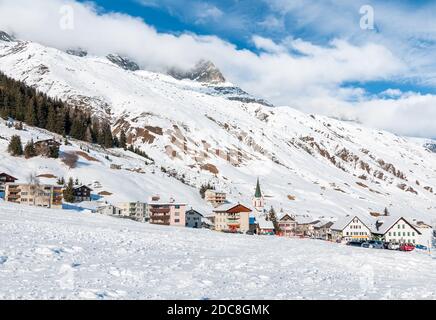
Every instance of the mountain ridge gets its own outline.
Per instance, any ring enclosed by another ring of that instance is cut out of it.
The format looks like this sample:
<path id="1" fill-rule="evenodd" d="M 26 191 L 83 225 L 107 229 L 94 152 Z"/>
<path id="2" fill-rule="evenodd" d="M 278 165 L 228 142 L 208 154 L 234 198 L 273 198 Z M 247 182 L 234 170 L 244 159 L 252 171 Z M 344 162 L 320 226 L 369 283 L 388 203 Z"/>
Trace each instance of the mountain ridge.
<path id="1" fill-rule="evenodd" d="M 211 84 L 189 79 L 178 80 L 171 76 L 144 70 L 127 71 L 112 64 L 104 57 L 79 57 L 69 55 L 61 51 L 30 42 L 21 43 L 3 42 L 0 46 L 0 70 L 11 76 L 50 95 L 91 110 L 96 117 L 104 117 L 111 121 L 114 135 L 127 132 L 128 142 L 144 151 L 157 161 L 157 165 L 174 173 L 175 177 L 193 189 L 198 188 L 204 183 L 211 182 L 227 193 L 232 200 L 250 204 L 257 177 L 261 180 L 262 188 L 269 197 L 266 205 L 302 214 L 335 216 L 382 211 L 385 207 L 400 214 L 413 212 L 416 216 L 431 218 L 436 217 L 435 206 L 436 195 L 428 190 L 436 190 L 435 166 L 436 157 L 423 146 L 430 139 L 412 139 L 317 115 L 307 115 L 287 107 L 272 107 L 260 99 L 247 99 L 248 94 L 227 83 Z"/>

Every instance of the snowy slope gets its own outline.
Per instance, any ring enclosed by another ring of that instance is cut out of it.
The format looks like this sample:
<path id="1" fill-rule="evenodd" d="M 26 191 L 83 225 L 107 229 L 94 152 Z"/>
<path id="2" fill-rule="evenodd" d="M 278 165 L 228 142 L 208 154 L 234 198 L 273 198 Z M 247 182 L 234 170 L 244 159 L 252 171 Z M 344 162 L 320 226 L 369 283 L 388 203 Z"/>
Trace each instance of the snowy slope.
<path id="1" fill-rule="evenodd" d="M 104 191 L 111 193 L 113 195 L 101 197 L 101 201 L 116 204 L 127 201 L 137 201 L 146 202 L 150 196 L 160 193 L 165 201 L 171 197 L 180 201 L 185 201 L 197 207 L 201 210 L 209 210 L 209 206 L 204 203 L 196 190 L 163 173 L 156 165 L 146 162 L 147 160 L 133 153 L 120 149 L 104 150 L 100 147 L 74 140 L 69 140 L 70 146 L 62 145 L 60 149 L 60 159 L 49 159 L 41 157 L 37 157 L 27 160 L 23 158 L 11 157 L 7 152 L 8 141 L 12 135 L 19 135 L 24 146 L 31 139 L 36 141 L 50 138 L 54 138 L 58 141 L 63 141 L 62 137 L 46 131 L 25 126 L 23 131 L 7 127 L 6 122 L 0 118 L 0 172 L 6 172 L 11 174 L 23 183 L 29 180 L 30 175 L 43 176 L 39 178 L 41 183 L 56 184 L 57 178 L 64 177 L 67 182 L 70 177 L 79 179 L 81 184 L 90 185 L 94 195 Z M 78 161 L 76 166 L 72 169 L 61 160 L 68 154 L 78 154 Z M 111 164 L 121 165 L 123 170 L 114 170 L 110 169 Z"/>
<path id="2" fill-rule="evenodd" d="M 206 230 L 181 229 L 144 224 L 102 216 L 16 206 L 0 203 L 0 299 L 346 299 L 436 299 L 436 261 L 424 253 L 407 253 L 355 248 L 319 241 L 222 234 Z"/>
<path id="3" fill-rule="evenodd" d="M 418 217 L 430 221 L 436 218 L 436 155 L 425 148 L 423 144 L 435 142 L 396 136 L 391 133 L 365 128 L 356 123 L 344 122 L 320 116 L 307 115 L 287 107 L 270 107 L 260 102 L 248 102 L 247 95 L 229 83 L 215 85 L 186 80 L 177 80 L 169 76 L 141 70 L 133 72 L 119 67 L 105 58 L 89 56 L 79 57 L 29 42 L 0 42 L 0 70 L 50 95 L 91 109 L 96 115 L 110 119 L 116 134 L 122 129 L 127 131 L 131 141 L 150 155 L 156 162 L 156 166 L 175 170 L 190 186 L 188 194 L 196 194 L 195 188 L 209 181 L 228 193 L 232 201 L 241 201 L 250 204 L 256 179 L 259 175 L 269 206 L 302 215 L 338 217 L 350 213 L 380 212 L 387 206 L 392 213 Z M 179 191 L 179 185 L 164 185 L 171 194 Z"/>

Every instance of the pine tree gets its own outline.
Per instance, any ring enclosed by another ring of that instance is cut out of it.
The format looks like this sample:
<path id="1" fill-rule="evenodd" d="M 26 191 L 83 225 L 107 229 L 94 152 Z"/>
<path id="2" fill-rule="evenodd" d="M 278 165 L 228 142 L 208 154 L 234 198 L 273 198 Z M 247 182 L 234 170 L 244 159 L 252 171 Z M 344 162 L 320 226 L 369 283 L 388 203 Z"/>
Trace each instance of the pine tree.
<path id="1" fill-rule="evenodd" d="M 280 228 L 277 217 L 276 213 L 273 207 L 271 207 L 268 217 L 269 218 L 267 219 L 273 223 L 276 234 L 280 232 L 281 231 Z"/>
<path id="2" fill-rule="evenodd" d="M 65 201 L 69 203 L 73 203 L 75 199 L 74 192 L 74 183 L 73 178 L 70 178 L 66 187 L 64 190 L 63 195 Z"/>
<path id="3" fill-rule="evenodd" d="M 8 147 L 8 152 L 13 156 L 19 156 L 23 155 L 23 149 L 20 137 L 16 135 L 12 136 L 12 137 Z"/>
<path id="4" fill-rule="evenodd" d="M 120 140 L 120 147 L 124 149 L 126 149 L 127 145 L 127 138 L 124 130 L 121 131 L 119 142 Z"/>
<path id="5" fill-rule="evenodd" d="M 101 142 L 100 144 L 105 148 L 112 148 L 114 144 L 113 142 L 113 138 L 110 126 L 109 124 L 105 124 L 101 133 Z"/>
<path id="6" fill-rule="evenodd" d="M 33 140 L 31 140 L 31 141 L 27 143 L 24 149 L 24 154 L 26 159 L 32 158 L 36 156 L 36 151 L 35 149 Z"/>
<path id="7" fill-rule="evenodd" d="M 64 177 L 60 177 L 62 178 L 58 178 L 57 183 L 58 185 L 63 186 L 65 185 L 65 181 Z"/>

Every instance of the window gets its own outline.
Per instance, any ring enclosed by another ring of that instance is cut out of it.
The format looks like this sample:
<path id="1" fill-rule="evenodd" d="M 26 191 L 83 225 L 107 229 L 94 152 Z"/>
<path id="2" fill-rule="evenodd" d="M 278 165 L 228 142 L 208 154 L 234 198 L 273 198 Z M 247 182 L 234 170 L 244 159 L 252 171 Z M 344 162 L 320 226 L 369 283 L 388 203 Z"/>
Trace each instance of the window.
<path id="1" fill-rule="evenodd" d="M 175 219 L 174 222 L 176 223 L 180 223 L 180 219 Z"/>
<path id="2" fill-rule="evenodd" d="M 398 225 L 398 229 L 401 229 L 401 227 L 402 226 Z"/>
<path id="3" fill-rule="evenodd" d="M 390 237 L 392 235 L 390 231 L 389 234 Z"/>

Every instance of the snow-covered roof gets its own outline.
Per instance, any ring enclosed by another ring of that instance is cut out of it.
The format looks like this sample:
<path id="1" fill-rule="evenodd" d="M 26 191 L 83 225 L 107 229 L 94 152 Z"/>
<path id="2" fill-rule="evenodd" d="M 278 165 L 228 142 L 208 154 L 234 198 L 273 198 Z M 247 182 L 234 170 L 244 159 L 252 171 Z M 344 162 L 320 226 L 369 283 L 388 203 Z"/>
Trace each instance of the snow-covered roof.
<path id="1" fill-rule="evenodd" d="M 213 226 L 213 223 L 207 218 L 203 217 L 201 220 L 203 224 L 204 223 L 208 225 Z"/>
<path id="2" fill-rule="evenodd" d="M 250 208 L 242 204 L 238 203 L 226 203 L 219 206 L 212 211 L 217 212 L 224 212 L 229 210 L 239 205 L 243 206 L 249 209 L 251 209 Z"/>
<path id="3" fill-rule="evenodd" d="M 204 215 L 197 211 L 191 208 L 191 209 L 186 211 L 186 214 L 191 213 L 197 214 L 201 216 L 202 217 L 204 217 Z"/>
<path id="4" fill-rule="evenodd" d="M 268 221 L 264 218 L 258 218 L 257 221 L 260 229 L 274 229 L 274 225 L 272 221 Z"/>
<path id="5" fill-rule="evenodd" d="M 372 222 L 372 221 L 367 218 L 363 217 L 359 215 L 349 215 L 336 221 L 331 227 L 332 230 L 342 231 L 343 230 L 351 223 L 353 219 L 357 218 L 366 226 L 371 230 Z"/>
<path id="6" fill-rule="evenodd" d="M 371 231 L 376 234 L 383 235 L 387 233 L 396 223 L 402 219 L 408 224 L 414 228 L 418 233 L 420 233 L 418 229 L 411 223 L 406 219 L 400 216 L 381 216 L 383 217 L 379 217 L 372 222 L 371 227 Z"/>
<path id="7" fill-rule="evenodd" d="M 298 224 L 302 225 L 307 224 L 314 224 L 319 222 L 319 220 L 308 216 L 296 216 L 295 219 L 297 223 Z"/>
<path id="8" fill-rule="evenodd" d="M 317 223 L 313 225 L 315 226 L 313 227 L 317 228 L 321 228 L 325 226 L 328 226 L 329 224 L 333 224 L 333 222 L 329 220 L 322 220 Z"/>

